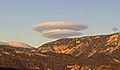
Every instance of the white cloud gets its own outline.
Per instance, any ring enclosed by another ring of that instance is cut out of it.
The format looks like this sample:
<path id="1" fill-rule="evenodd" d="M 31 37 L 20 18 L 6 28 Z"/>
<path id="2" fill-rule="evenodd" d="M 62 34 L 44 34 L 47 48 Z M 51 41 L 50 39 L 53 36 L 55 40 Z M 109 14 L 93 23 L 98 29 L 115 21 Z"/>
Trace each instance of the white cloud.
<path id="1" fill-rule="evenodd" d="M 42 36 L 50 38 L 65 38 L 66 37 L 80 35 L 80 33 L 81 35 L 80 30 L 83 30 L 89 28 L 85 25 L 79 24 L 79 23 L 65 22 L 45 22 L 47 23 L 42 23 L 32 28 L 34 29 L 34 30 L 39 32 L 43 35 Z"/>

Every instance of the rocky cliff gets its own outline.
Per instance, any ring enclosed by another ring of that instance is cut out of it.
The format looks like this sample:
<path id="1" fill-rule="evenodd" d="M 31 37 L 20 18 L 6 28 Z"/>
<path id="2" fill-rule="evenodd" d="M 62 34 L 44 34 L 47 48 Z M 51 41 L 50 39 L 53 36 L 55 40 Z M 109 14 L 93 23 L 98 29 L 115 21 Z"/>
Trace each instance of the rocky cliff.
<path id="1" fill-rule="evenodd" d="M 38 48 L 36 49 L 25 48 L 17 47 L 11 47 L 11 45 L 0 45 L 0 67 L 4 67 L 18 69 L 28 69 L 51 70 L 120 70 L 120 32 L 116 33 L 107 35 L 87 36 L 78 38 L 66 38 L 44 44 Z"/>

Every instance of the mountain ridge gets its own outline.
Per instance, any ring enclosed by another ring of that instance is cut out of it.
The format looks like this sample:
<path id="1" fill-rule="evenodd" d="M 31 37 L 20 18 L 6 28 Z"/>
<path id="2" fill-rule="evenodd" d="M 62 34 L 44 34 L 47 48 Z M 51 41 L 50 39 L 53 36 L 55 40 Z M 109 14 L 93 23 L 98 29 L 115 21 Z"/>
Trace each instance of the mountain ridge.
<path id="1" fill-rule="evenodd" d="M 12 41 L 10 42 L 0 42 L 0 45 L 7 45 L 12 47 L 21 48 L 35 48 L 31 46 L 22 42 L 16 41 Z"/>
<path id="2" fill-rule="evenodd" d="M 43 49 L 44 51 L 41 52 L 45 52 L 45 49 L 47 49 L 47 48 L 51 48 L 51 49 L 48 49 L 48 51 L 53 50 L 52 52 L 55 51 L 55 48 L 54 47 L 56 46 L 59 49 L 58 47 L 60 46 L 60 48 L 63 47 L 63 49 L 62 50 L 64 50 L 66 46 L 66 44 L 70 44 L 67 46 L 71 48 L 74 48 L 74 47 L 70 47 L 71 46 L 73 45 L 73 42 L 75 45 L 74 46 L 76 46 L 77 44 L 86 43 L 87 45 L 88 43 L 92 43 L 92 38 L 93 40 L 95 39 L 95 41 L 94 41 L 96 43 L 97 41 L 102 42 L 103 39 L 106 40 L 106 43 L 107 41 L 106 38 L 109 38 L 111 36 L 111 38 L 110 39 L 113 39 L 115 35 L 120 35 L 120 32 L 108 35 L 86 36 L 85 37 L 80 37 L 80 38 L 64 38 L 64 39 L 60 39 L 52 42 L 48 42 L 48 43 L 44 44 L 38 48 L 38 49 L 42 50 Z M 100 37 L 102 38 L 101 41 L 99 39 Z M 91 38 L 91 40 L 88 40 L 89 38 Z M 65 47 L 60 45 L 65 45 Z M 82 39 L 83 39 L 83 42 L 82 42 Z M 76 49 L 79 47 L 76 47 Z M 109 40 L 108 42 L 111 41 Z M 49 45 L 49 46 L 46 46 Z M 85 41 L 87 41 L 85 42 Z M 54 45 L 56 45 L 54 46 Z M 114 36 L 113 35 L 114 35 Z M 113 38 L 112 38 L 113 37 Z M 96 39 L 95 38 L 96 38 Z M 87 42 L 87 43 L 86 43 Z M 59 51 L 59 50 L 58 51 Z M 66 54 L 67 54 L 67 53 Z"/>
<path id="3" fill-rule="evenodd" d="M 0 45 L 0 67 L 9 67 L 17 69 L 28 69 L 51 70 L 120 70 L 120 32 L 117 32 L 117 33 L 105 35 L 88 36 L 77 38 L 67 38 L 61 39 L 44 44 L 37 48 L 32 49 L 28 49 L 25 51 L 23 51 L 23 48 L 19 49 L 15 49 L 15 47 L 11 48 L 2 48 L 5 47 L 9 47 L 9 45 Z M 18 61 L 20 62 L 17 62 Z"/>

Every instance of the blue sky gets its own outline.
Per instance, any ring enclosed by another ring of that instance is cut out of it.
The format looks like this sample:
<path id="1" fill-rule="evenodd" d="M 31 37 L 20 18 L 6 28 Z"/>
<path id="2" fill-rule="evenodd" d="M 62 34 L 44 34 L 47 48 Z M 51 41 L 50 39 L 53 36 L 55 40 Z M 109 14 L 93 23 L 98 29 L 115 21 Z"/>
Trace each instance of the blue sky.
<path id="1" fill-rule="evenodd" d="M 0 0 L 0 41 L 22 41 L 29 44 L 37 47 L 44 43 L 49 42 L 47 41 L 51 41 L 54 39 L 50 39 L 42 37 L 40 34 L 32 30 L 32 26 L 36 25 L 43 22 L 54 21 L 63 21 L 74 22 L 78 22 L 82 24 L 85 24 L 89 26 L 89 29 L 82 31 L 83 35 L 92 35 L 97 34 L 112 33 L 112 27 L 118 27 L 120 30 L 120 0 Z"/>

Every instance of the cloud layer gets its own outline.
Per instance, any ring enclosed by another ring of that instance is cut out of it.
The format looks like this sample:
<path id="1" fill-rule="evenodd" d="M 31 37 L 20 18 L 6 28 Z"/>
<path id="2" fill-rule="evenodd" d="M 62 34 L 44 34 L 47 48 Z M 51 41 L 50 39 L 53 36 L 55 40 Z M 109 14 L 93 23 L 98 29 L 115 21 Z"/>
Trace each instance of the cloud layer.
<path id="1" fill-rule="evenodd" d="M 42 23 L 33 27 L 34 30 L 40 32 L 42 36 L 49 38 L 63 38 L 71 36 L 81 35 L 80 30 L 83 30 L 89 28 L 85 25 L 79 24 L 79 23 L 65 22 L 44 22 L 46 23 Z"/>
<path id="2" fill-rule="evenodd" d="M 62 29 L 64 30 L 58 29 L 52 29 L 54 30 L 49 30 L 41 33 L 42 35 L 43 36 L 49 38 L 63 38 L 71 36 L 80 35 L 82 34 L 77 31 L 71 30 L 66 30 Z"/>

